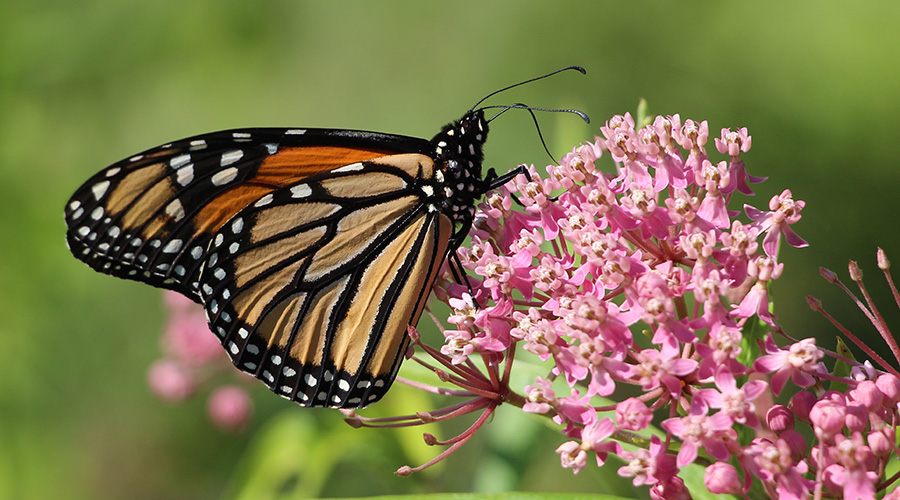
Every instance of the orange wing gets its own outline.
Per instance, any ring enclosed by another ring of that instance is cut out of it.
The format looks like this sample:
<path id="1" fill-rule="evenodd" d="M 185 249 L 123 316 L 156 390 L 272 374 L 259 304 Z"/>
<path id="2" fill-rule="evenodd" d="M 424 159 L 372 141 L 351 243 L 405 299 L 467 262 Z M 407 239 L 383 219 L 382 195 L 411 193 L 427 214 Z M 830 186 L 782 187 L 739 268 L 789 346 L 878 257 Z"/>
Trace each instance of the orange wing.
<path id="1" fill-rule="evenodd" d="M 277 189 L 338 167 L 397 153 L 428 151 L 428 140 L 366 132 L 320 129 L 245 129 L 201 135 L 161 146 L 116 163 L 94 176 L 76 191 L 66 206 L 67 242 L 72 253 L 97 271 L 178 291 L 196 300 L 200 263 L 206 254 L 211 235 L 218 230 L 240 210 Z"/>

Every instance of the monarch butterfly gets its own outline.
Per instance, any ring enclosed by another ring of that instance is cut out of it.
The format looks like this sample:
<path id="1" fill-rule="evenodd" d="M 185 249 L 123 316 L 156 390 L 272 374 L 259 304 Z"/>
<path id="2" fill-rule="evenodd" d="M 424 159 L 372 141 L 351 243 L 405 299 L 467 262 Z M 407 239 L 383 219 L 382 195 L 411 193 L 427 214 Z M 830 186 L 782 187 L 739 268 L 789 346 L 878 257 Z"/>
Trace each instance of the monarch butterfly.
<path id="1" fill-rule="evenodd" d="M 275 393 L 305 406 L 360 408 L 380 399 L 392 384 L 408 346 L 407 326 L 416 324 L 445 257 L 462 243 L 472 224 L 476 199 L 513 178 L 519 170 L 498 177 L 492 169 L 482 178 L 482 147 L 489 131 L 485 108 L 530 108 L 523 105 L 478 107 L 484 100 L 501 91 L 569 69 L 585 72 L 581 67 L 569 67 L 490 93 L 458 120 L 447 125 L 431 140 L 372 132 L 333 129 L 259 128 L 222 131 L 177 140 L 115 163 L 83 183 L 66 205 L 67 242 L 72 254 L 99 272 L 180 292 L 204 306 L 209 326 L 238 368 L 262 380 Z"/>

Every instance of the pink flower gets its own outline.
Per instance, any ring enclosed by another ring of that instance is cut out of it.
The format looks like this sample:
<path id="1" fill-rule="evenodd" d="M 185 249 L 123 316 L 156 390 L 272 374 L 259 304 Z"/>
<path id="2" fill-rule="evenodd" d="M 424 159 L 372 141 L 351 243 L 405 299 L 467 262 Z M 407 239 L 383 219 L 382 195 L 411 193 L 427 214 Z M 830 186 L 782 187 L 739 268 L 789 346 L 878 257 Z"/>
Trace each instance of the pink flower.
<path id="1" fill-rule="evenodd" d="M 210 418 L 217 427 L 225 431 L 234 432 L 242 430 L 248 425 L 252 409 L 252 402 L 245 390 L 234 386 L 219 387 L 210 397 L 207 406 L 207 410 Z"/>
<path id="2" fill-rule="evenodd" d="M 648 427 L 652 420 L 652 413 L 643 402 L 636 398 L 632 397 L 621 402 L 616 405 L 616 422 L 622 430 L 641 431 Z"/>
<path id="3" fill-rule="evenodd" d="M 205 364 L 217 358 L 226 359 L 218 338 L 209 330 L 202 306 L 178 293 L 171 291 L 164 291 L 164 304 L 168 307 L 169 317 L 163 336 L 163 344 L 166 352 L 180 361 L 188 365 L 197 366 Z"/>
<path id="4" fill-rule="evenodd" d="M 816 347 L 814 338 L 805 339 L 791 345 L 787 350 L 778 348 L 769 334 L 765 342 L 765 349 L 768 354 L 760 357 L 754 362 L 753 369 L 762 373 L 776 372 L 771 379 L 771 386 L 774 394 L 779 395 L 789 377 L 797 387 L 811 387 L 816 381 L 812 374 L 821 370 L 819 360 L 823 355 L 822 351 Z"/>
<path id="5" fill-rule="evenodd" d="M 808 246 L 807 242 L 794 233 L 789 226 L 799 221 L 801 212 L 805 205 L 804 201 L 794 201 L 790 190 L 786 189 L 779 195 L 775 196 L 770 200 L 769 207 L 772 212 L 763 212 L 749 205 L 744 206 L 746 213 L 758 226 L 762 232 L 766 234 L 763 243 L 763 248 L 768 256 L 777 257 L 781 234 L 785 236 L 786 241 L 792 246 L 799 248 Z"/>
<path id="6" fill-rule="evenodd" d="M 657 435 L 652 435 L 649 450 L 640 448 L 635 451 L 622 451 L 617 454 L 626 464 L 618 469 L 618 475 L 622 477 L 632 477 L 634 486 L 646 484 L 651 485 L 661 481 L 665 481 L 677 474 L 677 468 L 675 464 L 675 457 L 667 454 L 662 442 Z"/>
<path id="7" fill-rule="evenodd" d="M 741 482 L 736 469 L 730 464 L 723 462 L 716 462 L 706 467 L 704 478 L 704 484 L 711 493 L 718 494 L 740 494 L 742 490 L 741 487 Z"/>
<path id="8" fill-rule="evenodd" d="M 186 367 L 177 361 L 165 359 L 154 362 L 148 370 L 148 383 L 152 391 L 163 400 L 172 401 L 183 401 L 192 395 L 196 388 L 197 382 L 190 369 Z"/>
<path id="9" fill-rule="evenodd" d="M 553 391 L 551 383 L 547 380 L 537 376 L 536 383 L 525 387 L 525 393 L 527 400 L 522 409 L 527 412 L 543 414 L 549 412 L 556 404 L 555 392 Z"/>
<path id="10" fill-rule="evenodd" d="M 632 366 L 630 376 L 635 378 L 640 383 L 643 390 L 648 391 L 663 385 L 673 397 L 677 397 L 682 389 L 682 377 L 691 373 L 697 368 L 697 362 L 693 360 L 675 357 L 675 352 L 662 353 L 653 349 L 645 349 L 634 354 L 638 364 Z"/>
<path id="11" fill-rule="evenodd" d="M 560 457 L 562 467 L 567 468 L 571 468 L 575 474 L 581 471 L 585 466 L 587 462 L 587 453 L 577 441 L 568 441 L 559 446 L 556 450 Z"/>
<path id="12" fill-rule="evenodd" d="M 728 440 L 735 439 L 736 435 L 732 429 L 733 420 L 723 412 L 719 412 L 711 416 L 704 414 L 693 414 L 683 417 L 670 418 L 660 423 L 663 428 L 682 439 L 682 444 L 677 457 L 677 467 L 683 467 L 693 462 L 697 458 L 698 449 L 702 447 L 714 458 L 718 460 L 726 460 L 731 456 L 725 444 Z"/>

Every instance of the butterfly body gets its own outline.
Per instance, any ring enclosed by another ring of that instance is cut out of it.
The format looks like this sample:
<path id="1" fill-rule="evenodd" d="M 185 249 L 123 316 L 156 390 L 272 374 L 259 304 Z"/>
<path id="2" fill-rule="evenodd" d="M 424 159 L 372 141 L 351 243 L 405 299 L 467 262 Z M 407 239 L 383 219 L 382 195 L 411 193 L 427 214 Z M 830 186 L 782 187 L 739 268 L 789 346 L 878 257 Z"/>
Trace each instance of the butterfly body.
<path id="1" fill-rule="evenodd" d="M 445 256 L 459 245 L 472 224 L 475 200 L 491 188 L 492 177 L 481 179 L 482 147 L 489 129 L 480 108 L 446 126 L 431 140 L 370 132 L 323 129 L 244 129 L 205 134 L 157 147 L 116 163 L 89 179 L 66 205 L 67 241 L 73 254 L 99 272 L 175 290 L 203 304 L 210 325 L 237 367 L 259 378 L 275 393 L 307 406 L 362 407 L 379 399 L 391 385 L 408 346 L 407 326 L 416 324 Z"/>

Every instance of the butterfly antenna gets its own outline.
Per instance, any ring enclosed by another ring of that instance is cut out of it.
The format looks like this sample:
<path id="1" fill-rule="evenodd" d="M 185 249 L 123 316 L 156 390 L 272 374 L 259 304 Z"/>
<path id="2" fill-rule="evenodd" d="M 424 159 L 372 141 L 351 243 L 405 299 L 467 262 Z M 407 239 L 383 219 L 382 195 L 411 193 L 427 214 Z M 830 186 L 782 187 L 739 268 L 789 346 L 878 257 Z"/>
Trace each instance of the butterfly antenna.
<path id="1" fill-rule="evenodd" d="M 535 111 L 558 112 L 563 112 L 575 114 L 589 124 L 590 120 L 586 114 L 580 111 L 572 109 L 560 109 L 538 108 L 528 106 L 523 103 L 516 103 L 511 105 L 501 106 L 488 106 L 482 109 L 503 108 L 498 112 L 486 121 L 489 123 L 502 114 L 511 109 L 525 109 L 530 113 L 535 124 L 539 138 L 545 151 L 554 163 L 559 163 L 551 153 L 543 137 L 539 123 L 534 112 Z"/>
<path id="2" fill-rule="evenodd" d="M 543 108 L 527 106 L 522 103 L 517 103 L 510 105 L 498 105 L 486 106 L 481 109 L 488 109 L 501 108 L 503 109 L 487 120 L 489 123 L 502 114 L 511 109 L 525 109 L 531 111 L 558 112 L 571 113 L 577 115 L 584 121 L 589 124 L 591 119 L 584 112 L 573 109 L 561 109 Z"/>
<path id="3" fill-rule="evenodd" d="M 547 74 L 517 83 L 495 91 L 489 94 L 477 102 L 470 110 L 474 110 L 480 104 L 489 98 L 497 94 L 528 83 L 543 79 L 564 71 L 571 70 L 576 70 L 583 74 L 586 74 L 586 70 L 579 66 L 568 66 Z"/>

